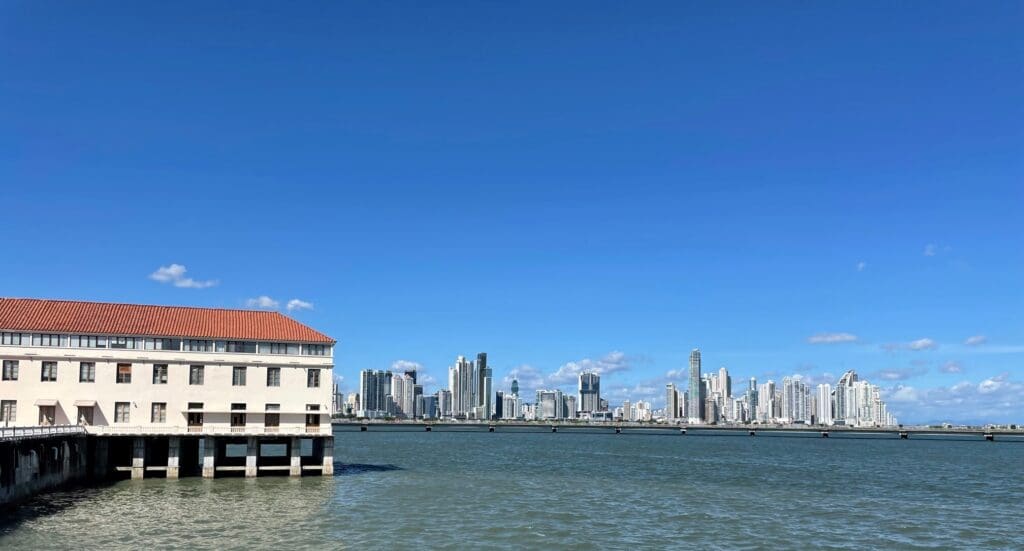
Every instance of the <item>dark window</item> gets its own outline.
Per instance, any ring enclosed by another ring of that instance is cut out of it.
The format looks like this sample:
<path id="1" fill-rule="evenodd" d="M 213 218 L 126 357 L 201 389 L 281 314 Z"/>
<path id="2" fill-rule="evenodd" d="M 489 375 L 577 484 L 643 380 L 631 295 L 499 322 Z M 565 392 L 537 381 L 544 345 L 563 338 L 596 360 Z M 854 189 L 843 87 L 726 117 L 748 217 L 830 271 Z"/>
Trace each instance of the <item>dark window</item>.
<path id="1" fill-rule="evenodd" d="M 4 360 L 2 367 L 2 380 L 18 380 L 19 361 L 15 360 Z"/>
<path id="2" fill-rule="evenodd" d="M 152 384 L 167 384 L 168 380 L 168 364 L 153 364 L 153 377 Z"/>
<path id="3" fill-rule="evenodd" d="M 61 346 L 61 335 L 55 334 L 34 334 L 32 338 L 34 346 L 41 346 L 54 347 Z"/>
<path id="4" fill-rule="evenodd" d="M 49 361 L 44 361 L 41 365 L 41 382 L 57 382 L 57 362 Z"/>
<path id="5" fill-rule="evenodd" d="M 123 384 L 127 384 L 131 383 L 132 373 L 132 364 L 117 364 L 116 379 L 116 383 Z"/>
<path id="6" fill-rule="evenodd" d="M 151 420 L 152 423 L 165 423 L 166 419 L 167 403 L 152 403 L 152 407 Z"/>
<path id="7" fill-rule="evenodd" d="M 119 423 L 128 423 L 130 419 L 130 402 L 115 402 L 115 417 L 114 422 Z"/>
<path id="8" fill-rule="evenodd" d="M 236 366 L 233 368 L 232 379 L 232 386 L 246 386 L 246 367 L 242 366 Z"/>
<path id="9" fill-rule="evenodd" d="M 135 349 L 135 339 L 132 337 L 110 337 L 109 341 L 110 343 L 109 345 L 111 349 Z"/>
<path id="10" fill-rule="evenodd" d="M 191 365 L 190 368 L 189 385 L 203 385 L 204 381 L 204 366 L 200 365 Z"/>
<path id="11" fill-rule="evenodd" d="M 312 388 L 320 388 L 320 369 L 307 369 L 307 387 Z"/>
<path id="12" fill-rule="evenodd" d="M 306 344 L 302 346 L 303 354 L 305 355 L 326 356 L 328 347 L 322 344 Z"/>
<path id="13" fill-rule="evenodd" d="M 295 343 L 262 343 L 260 346 L 260 353 L 278 354 L 299 355 L 299 345 Z"/>
<path id="14" fill-rule="evenodd" d="M 0 344 L 7 345 L 22 345 L 22 334 L 18 333 L 5 333 L 0 334 Z"/>
<path id="15" fill-rule="evenodd" d="M 185 340 L 185 351 L 202 352 L 212 352 L 212 341 L 206 340 Z"/>
<path id="16" fill-rule="evenodd" d="M 268 367 L 267 370 L 267 387 L 279 387 L 280 385 L 281 369 L 278 367 Z"/>
<path id="17" fill-rule="evenodd" d="M 80 382 L 95 382 L 95 363 L 91 362 L 80 362 Z"/>
<path id="18" fill-rule="evenodd" d="M 235 341 L 227 341 L 227 352 L 242 353 L 257 353 L 257 346 L 255 342 Z"/>

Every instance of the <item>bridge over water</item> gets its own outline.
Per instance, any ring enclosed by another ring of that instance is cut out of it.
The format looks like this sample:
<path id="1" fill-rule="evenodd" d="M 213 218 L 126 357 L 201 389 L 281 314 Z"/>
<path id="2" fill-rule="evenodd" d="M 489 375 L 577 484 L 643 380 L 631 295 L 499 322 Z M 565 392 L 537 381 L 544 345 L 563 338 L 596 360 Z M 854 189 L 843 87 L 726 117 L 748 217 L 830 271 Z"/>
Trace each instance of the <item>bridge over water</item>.
<path id="1" fill-rule="evenodd" d="M 624 422 L 618 423 L 547 421 L 528 422 L 524 421 L 398 421 L 337 419 L 333 421 L 334 432 L 364 432 L 373 431 L 402 432 L 481 432 L 522 433 L 526 432 L 624 434 L 642 434 L 712 436 L 752 436 L 791 437 L 905 439 L 1001 441 L 1024 443 L 1024 430 L 1018 430 L 975 427 L 864 427 L 785 425 L 697 425 Z"/>

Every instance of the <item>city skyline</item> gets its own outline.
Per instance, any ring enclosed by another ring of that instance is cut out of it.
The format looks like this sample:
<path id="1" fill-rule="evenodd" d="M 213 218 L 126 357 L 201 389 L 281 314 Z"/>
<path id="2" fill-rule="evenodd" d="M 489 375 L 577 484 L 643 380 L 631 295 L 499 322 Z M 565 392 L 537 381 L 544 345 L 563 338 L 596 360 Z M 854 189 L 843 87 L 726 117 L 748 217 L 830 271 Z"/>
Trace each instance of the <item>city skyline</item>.
<path id="1" fill-rule="evenodd" d="M 780 8 L 674 4 L 522 7 L 498 4 L 432 6 L 320 5 L 277 11 L 235 6 L 100 5 L 17 4 L 5 10 L 0 47 L 9 53 L 0 103 L 7 107 L 0 134 L 8 262 L 0 275 L 3 296 L 278 310 L 339 337 L 337 372 L 342 388 L 355 390 L 361 369 L 388 369 L 400 361 L 422 365 L 423 385 L 436 389 L 457 351 L 487 350 L 496 391 L 514 371 L 526 387 L 571 389 L 582 369 L 601 370 L 604 395 L 662 402 L 667 381 L 684 382 L 692 347 L 704 349 L 703 369 L 728 368 L 736 381 L 799 375 L 818 382 L 855 370 L 881 386 L 894 413 L 907 422 L 1018 422 L 1024 407 L 1024 292 L 1021 139 L 1018 6 L 1006 3 L 968 10 L 958 4 Z"/>

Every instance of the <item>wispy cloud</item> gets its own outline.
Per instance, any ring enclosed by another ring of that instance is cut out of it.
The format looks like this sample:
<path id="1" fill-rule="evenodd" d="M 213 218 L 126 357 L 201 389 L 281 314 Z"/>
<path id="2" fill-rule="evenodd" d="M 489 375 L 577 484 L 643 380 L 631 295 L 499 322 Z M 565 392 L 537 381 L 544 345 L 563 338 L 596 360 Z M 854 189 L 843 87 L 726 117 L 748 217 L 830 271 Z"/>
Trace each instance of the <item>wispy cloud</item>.
<path id="1" fill-rule="evenodd" d="M 927 244 L 924 249 L 923 254 L 925 256 L 936 256 L 938 249 L 936 244 Z"/>
<path id="2" fill-rule="evenodd" d="M 949 374 L 962 373 L 962 364 L 956 361 L 949 361 L 944 364 L 940 369 L 941 372 Z"/>
<path id="3" fill-rule="evenodd" d="M 833 344 L 854 342 L 858 340 L 857 336 L 853 334 L 844 332 L 842 333 L 820 333 L 807 338 L 807 342 L 811 344 Z"/>
<path id="4" fill-rule="evenodd" d="M 418 371 L 422 370 L 422 365 L 418 362 L 406 360 L 397 360 L 392 363 L 391 367 L 391 371 L 399 372 L 412 371 Z"/>
<path id="5" fill-rule="evenodd" d="M 984 344 L 988 341 L 987 337 L 983 335 L 975 335 L 969 337 L 965 340 L 964 344 L 968 346 L 976 346 Z"/>
<path id="6" fill-rule="evenodd" d="M 286 308 L 289 312 L 293 311 L 304 310 L 311 310 L 315 307 L 311 302 L 305 301 L 296 298 L 288 301 Z"/>
<path id="7" fill-rule="evenodd" d="M 580 373 L 587 372 L 592 372 L 603 376 L 629 370 L 631 367 L 625 353 L 618 351 L 613 351 L 598 359 L 585 358 L 578 361 L 572 361 L 562 365 L 555 373 L 550 374 L 547 378 L 549 382 L 558 385 L 570 383 L 576 381 Z"/>
<path id="8" fill-rule="evenodd" d="M 247 308 L 274 310 L 272 309 L 277 309 L 279 305 L 279 301 L 275 300 L 270 297 L 265 295 L 262 295 L 254 298 L 247 299 L 246 304 Z"/>
<path id="9" fill-rule="evenodd" d="M 184 265 L 176 264 L 172 264 L 168 266 L 161 266 L 154 272 L 149 275 L 149 278 L 160 283 L 171 284 L 176 287 L 183 288 L 190 288 L 199 289 L 211 287 L 219 283 L 215 280 L 197 280 L 186 276 L 187 269 Z"/>
<path id="10" fill-rule="evenodd" d="M 939 346 L 937 342 L 930 338 L 922 338 L 906 343 L 890 343 L 882 344 L 881 348 L 892 353 L 899 350 L 924 351 L 937 349 Z"/>
<path id="11" fill-rule="evenodd" d="M 866 269 L 867 265 L 866 261 L 861 261 L 856 264 L 856 269 L 858 272 L 862 272 Z"/>
<path id="12" fill-rule="evenodd" d="M 894 368 L 876 371 L 870 374 L 869 379 L 879 379 L 885 381 L 902 381 L 928 373 L 926 368 Z"/>
<path id="13" fill-rule="evenodd" d="M 928 338 L 923 338 L 912 341 L 908 345 L 908 349 L 918 351 L 925 350 L 932 350 L 938 348 L 938 344 L 932 339 Z"/>

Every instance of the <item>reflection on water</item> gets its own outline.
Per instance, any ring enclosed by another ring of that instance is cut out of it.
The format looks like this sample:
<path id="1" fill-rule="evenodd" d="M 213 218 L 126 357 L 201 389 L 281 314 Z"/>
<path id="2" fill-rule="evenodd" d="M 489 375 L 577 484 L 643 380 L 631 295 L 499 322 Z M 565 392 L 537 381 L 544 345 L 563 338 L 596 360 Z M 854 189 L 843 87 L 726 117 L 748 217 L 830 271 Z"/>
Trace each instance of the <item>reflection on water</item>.
<path id="1" fill-rule="evenodd" d="M 1024 548 L 1024 538 L 1015 522 L 1024 515 L 1024 445 L 975 442 L 762 438 L 732 438 L 597 434 L 379 433 L 336 434 L 335 477 L 286 477 L 121 481 L 105 487 L 78 489 L 39 497 L 0 520 L 0 549 L 56 548 L 357 548 L 563 548 L 766 547 L 899 548 L 913 546 L 971 548 Z"/>

